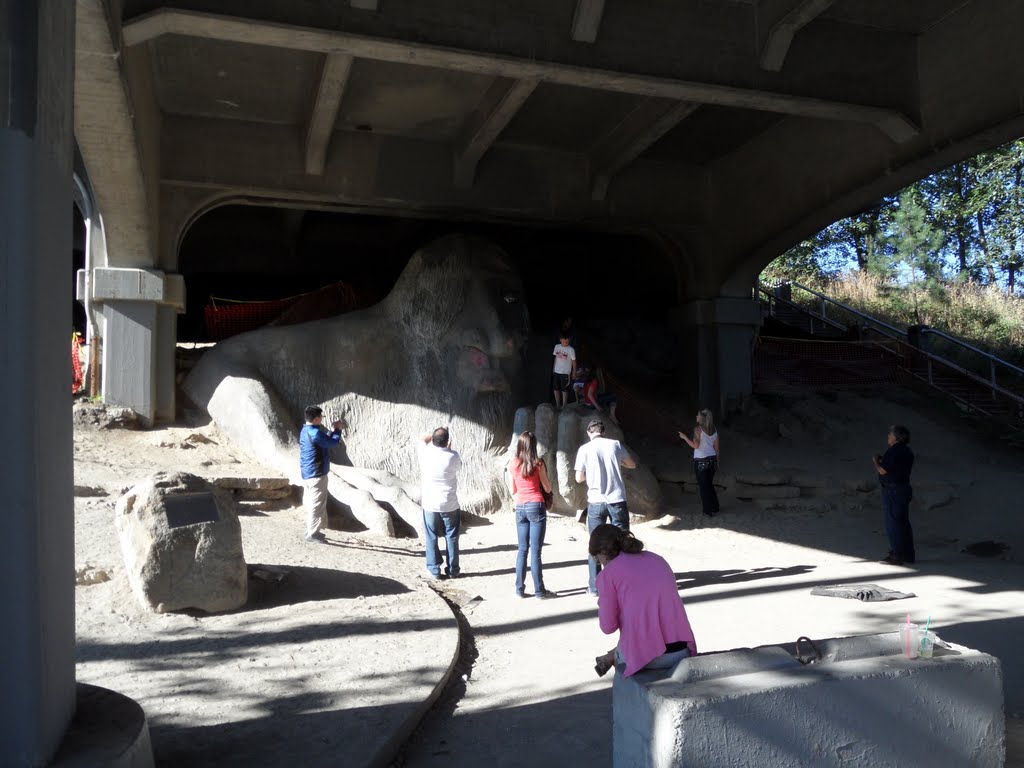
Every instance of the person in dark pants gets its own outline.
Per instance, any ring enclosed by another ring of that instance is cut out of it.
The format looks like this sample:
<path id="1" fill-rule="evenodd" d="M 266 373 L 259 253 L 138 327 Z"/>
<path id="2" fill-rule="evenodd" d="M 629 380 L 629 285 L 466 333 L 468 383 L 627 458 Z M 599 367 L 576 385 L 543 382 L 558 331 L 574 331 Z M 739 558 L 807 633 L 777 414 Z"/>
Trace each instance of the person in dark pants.
<path id="1" fill-rule="evenodd" d="M 913 564 L 916 559 L 912 529 L 909 518 L 909 506 L 912 496 L 910 478 L 915 456 L 909 447 L 910 435 L 908 428 L 902 425 L 892 425 L 887 436 L 888 448 L 884 454 L 873 456 L 873 464 L 879 476 L 885 524 L 890 550 L 882 562 L 895 565 Z"/>
<path id="2" fill-rule="evenodd" d="M 718 513 L 720 508 L 713 482 L 718 466 L 720 450 L 718 435 L 714 425 L 713 415 L 709 409 L 703 409 L 697 415 L 692 439 L 682 432 L 677 432 L 678 436 L 693 449 L 694 469 L 702 504 L 703 514 L 710 517 Z"/>

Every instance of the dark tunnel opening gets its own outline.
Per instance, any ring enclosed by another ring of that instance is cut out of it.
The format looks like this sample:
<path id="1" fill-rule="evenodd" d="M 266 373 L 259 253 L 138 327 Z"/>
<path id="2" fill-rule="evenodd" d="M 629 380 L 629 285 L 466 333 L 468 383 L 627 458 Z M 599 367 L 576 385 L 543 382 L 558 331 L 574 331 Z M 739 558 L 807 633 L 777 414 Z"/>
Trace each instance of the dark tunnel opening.
<path id="1" fill-rule="evenodd" d="M 563 319 L 573 317 L 580 364 L 600 365 L 637 388 L 677 391 L 679 358 L 677 342 L 669 329 L 669 311 L 678 305 L 678 279 L 670 257 L 656 242 L 638 235 L 552 227 L 426 219 L 236 205 L 217 208 L 196 221 L 184 237 L 178 267 L 186 282 L 187 306 L 177 325 L 180 342 L 213 341 L 203 315 L 207 306 L 213 303 L 274 301 L 312 292 L 341 281 L 351 286 L 360 306 L 369 306 L 387 295 L 415 250 L 444 235 L 459 231 L 483 237 L 501 246 L 520 273 L 533 333 L 529 361 L 538 383 L 534 393 L 539 401 L 549 394 L 543 373 Z"/>

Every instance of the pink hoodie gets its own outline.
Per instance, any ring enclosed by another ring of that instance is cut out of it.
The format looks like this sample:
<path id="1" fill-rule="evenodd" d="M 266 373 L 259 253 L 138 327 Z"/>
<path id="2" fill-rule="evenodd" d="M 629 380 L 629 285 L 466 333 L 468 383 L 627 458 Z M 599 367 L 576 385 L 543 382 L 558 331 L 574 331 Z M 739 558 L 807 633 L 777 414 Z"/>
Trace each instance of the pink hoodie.
<path id="1" fill-rule="evenodd" d="M 598 573 L 599 611 L 599 622 L 602 631 L 607 634 L 620 631 L 618 647 L 626 661 L 625 676 L 630 676 L 664 653 L 666 645 L 680 641 L 687 641 L 691 655 L 698 653 L 694 636 L 678 591 L 675 575 L 668 563 L 658 555 L 645 551 L 637 554 L 621 553 Z"/>

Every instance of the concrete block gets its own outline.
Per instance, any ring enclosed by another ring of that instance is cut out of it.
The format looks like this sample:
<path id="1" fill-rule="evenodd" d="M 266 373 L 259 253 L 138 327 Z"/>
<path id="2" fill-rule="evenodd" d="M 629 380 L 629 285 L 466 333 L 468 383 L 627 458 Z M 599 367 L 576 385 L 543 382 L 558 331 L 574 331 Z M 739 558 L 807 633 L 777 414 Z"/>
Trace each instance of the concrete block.
<path id="1" fill-rule="evenodd" d="M 181 313 L 185 312 L 186 289 L 184 278 L 181 274 L 166 274 L 160 270 L 148 269 L 106 267 L 93 269 L 91 285 L 92 300 L 99 302 L 116 301 L 138 301 L 151 302 L 169 306 Z M 86 277 L 84 269 L 76 272 L 76 298 L 84 301 L 86 292 Z"/>
<path id="2" fill-rule="evenodd" d="M 1001 767 L 1006 756 L 1001 665 L 995 657 L 960 646 L 937 648 L 933 659 L 907 659 L 900 652 L 897 633 L 815 641 L 822 658 L 811 664 L 801 664 L 790 646 L 766 646 L 698 656 L 684 661 L 669 675 L 645 671 L 624 679 L 618 669 L 613 686 L 613 764 L 614 768 L 703 766 L 710 767 L 765 765 L 786 768 L 811 765 L 856 768 L 957 765 Z M 806 658 L 809 646 L 800 644 Z"/>
<path id="3" fill-rule="evenodd" d="M 164 297 L 164 273 L 160 271 L 129 268 L 95 268 L 93 272 L 92 286 L 93 300 L 100 301 L 112 300 L 161 302 Z"/>

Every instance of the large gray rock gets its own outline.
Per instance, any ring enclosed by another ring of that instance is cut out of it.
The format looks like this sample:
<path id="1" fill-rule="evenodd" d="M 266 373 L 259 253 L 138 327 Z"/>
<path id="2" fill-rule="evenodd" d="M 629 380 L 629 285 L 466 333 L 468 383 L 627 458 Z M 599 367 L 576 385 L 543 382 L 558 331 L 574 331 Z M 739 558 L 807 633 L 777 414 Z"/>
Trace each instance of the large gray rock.
<path id="1" fill-rule="evenodd" d="M 587 487 L 575 481 L 575 460 L 579 448 L 589 440 L 586 430 L 587 425 L 594 416 L 595 412 L 572 404 L 557 412 L 549 403 L 536 406 L 535 414 L 536 434 L 538 441 L 538 455 L 545 456 L 554 492 L 553 512 L 572 515 L 587 506 Z M 623 469 L 629 513 L 641 519 L 654 519 L 663 515 L 662 490 L 653 472 L 627 444 L 621 427 L 605 420 L 605 437 L 621 441 L 639 465 L 636 469 Z M 524 415 L 516 421 L 524 424 L 529 420 Z"/>
<path id="2" fill-rule="evenodd" d="M 184 473 L 159 473 L 132 488 L 117 501 L 115 512 L 115 522 L 130 585 L 137 598 L 147 608 L 161 613 L 192 608 L 210 612 L 228 611 L 244 605 L 247 599 L 247 570 L 242 548 L 241 531 L 235 503 L 230 494 L 201 478 Z"/>
<path id="3" fill-rule="evenodd" d="M 255 458 L 278 469 L 299 485 L 297 438 L 305 406 L 314 403 L 349 422 L 349 435 L 335 463 L 387 472 L 407 482 L 418 482 L 419 471 L 413 438 L 445 425 L 464 464 L 459 476 L 459 499 L 463 510 L 484 515 L 509 506 L 510 498 L 497 457 L 506 453 L 513 422 L 513 385 L 522 380 L 519 370 L 529 327 L 520 279 L 507 256 L 492 242 L 453 234 L 416 252 L 389 295 L 375 307 L 309 323 L 262 329 L 225 340 L 206 352 L 182 385 L 191 399 L 207 410 L 222 432 Z M 354 519 L 374 532 L 393 533 L 389 504 L 380 500 L 396 492 L 353 486 L 335 473 L 329 485 L 330 493 Z"/>

